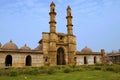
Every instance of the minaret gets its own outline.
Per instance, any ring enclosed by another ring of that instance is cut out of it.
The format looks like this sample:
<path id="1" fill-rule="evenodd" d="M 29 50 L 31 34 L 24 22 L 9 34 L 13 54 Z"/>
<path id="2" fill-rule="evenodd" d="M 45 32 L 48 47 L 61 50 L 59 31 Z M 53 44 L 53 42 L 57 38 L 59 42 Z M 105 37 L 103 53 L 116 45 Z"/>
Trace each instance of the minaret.
<path id="1" fill-rule="evenodd" d="M 66 16 L 67 22 L 67 29 L 68 35 L 72 35 L 73 34 L 72 27 L 73 27 L 72 22 L 71 9 L 69 5 L 67 8 L 67 18 Z"/>
<path id="2" fill-rule="evenodd" d="M 49 21 L 50 27 L 49 40 L 49 50 L 48 54 L 50 59 L 49 58 L 50 62 L 50 65 L 56 65 L 56 41 L 57 43 L 56 38 L 57 40 L 56 35 L 57 37 L 56 32 L 56 23 L 55 18 L 56 14 L 55 9 L 55 4 L 52 2 L 50 5 L 50 13 L 49 11 L 50 19 L 50 23 Z"/>
<path id="3" fill-rule="evenodd" d="M 50 23 L 49 21 L 50 27 L 50 33 L 56 33 L 56 23 L 55 18 L 56 14 L 55 9 L 55 5 L 53 1 L 50 5 L 50 13 L 49 11 L 50 19 Z"/>

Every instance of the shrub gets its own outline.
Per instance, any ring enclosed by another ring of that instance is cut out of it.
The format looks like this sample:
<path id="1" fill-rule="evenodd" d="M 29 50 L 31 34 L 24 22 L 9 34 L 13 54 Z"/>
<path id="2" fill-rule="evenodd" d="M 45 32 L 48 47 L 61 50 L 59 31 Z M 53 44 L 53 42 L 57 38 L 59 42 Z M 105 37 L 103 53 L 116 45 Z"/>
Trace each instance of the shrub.
<path id="1" fill-rule="evenodd" d="M 120 72 L 120 65 L 114 65 L 113 67 L 113 71 L 117 73 Z"/>
<path id="2" fill-rule="evenodd" d="M 118 65 L 120 65 L 120 62 L 117 62 L 119 63 L 115 63 Z"/>
<path id="3" fill-rule="evenodd" d="M 73 70 L 69 67 L 66 67 L 63 71 L 64 73 L 68 73 L 72 71 Z"/>
<path id="4" fill-rule="evenodd" d="M 66 65 L 71 68 L 76 68 L 76 65 Z"/>
<path id="5" fill-rule="evenodd" d="M 106 67 L 105 66 L 101 68 L 102 71 L 106 71 Z"/>
<path id="6" fill-rule="evenodd" d="M 57 70 L 62 70 L 64 68 L 61 66 L 53 66 L 53 68 L 55 68 Z"/>
<path id="7" fill-rule="evenodd" d="M 18 75 L 18 71 L 16 70 L 12 70 L 14 69 L 10 70 L 9 75 L 10 76 L 17 76 Z"/>
<path id="8" fill-rule="evenodd" d="M 101 67 L 99 66 L 95 66 L 94 69 L 97 70 L 101 70 Z"/>
<path id="9" fill-rule="evenodd" d="M 77 67 L 73 69 L 74 73 L 76 71 L 84 71 L 85 69 L 81 67 Z"/>
<path id="10" fill-rule="evenodd" d="M 48 72 L 47 69 L 42 69 L 38 72 L 41 74 L 47 73 Z"/>
<path id="11" fill-rule="evenodd" d="M 55 69 L 51 67 L 52 68 L 49 68 L 47 72 L 48 74 L 52 74 L 55 73 Z"/>
<path id="12" fill-rule="evenodd" d="M 114 70 L 112 66 L 110 66 L 105 69 L 108 71 L 114 71 Z"/>
<path id="13" fill-rule="evenodd" d="M 28 74 L 33 75 L 37 75 L 38 74 L 38 70 L 36 69 L 29 69 Z"/>
<path id="14" fill-rule="evenodd" d="M 106 64 L 100 63 L 96 63 L 95 66 L 104 66 Z"/>
<path id="15" fill-rule="evenodd" d="M 2 69 L 0 69 L 0 76 L 4 75 L 6 71 L 5 71 Z"/>
<path id="16" fill-rule="evenodd" d="M 46 66 L 42 66 L 38 68 L 41 70 L 44 69 L 48 69 L 50 67 Z"/>

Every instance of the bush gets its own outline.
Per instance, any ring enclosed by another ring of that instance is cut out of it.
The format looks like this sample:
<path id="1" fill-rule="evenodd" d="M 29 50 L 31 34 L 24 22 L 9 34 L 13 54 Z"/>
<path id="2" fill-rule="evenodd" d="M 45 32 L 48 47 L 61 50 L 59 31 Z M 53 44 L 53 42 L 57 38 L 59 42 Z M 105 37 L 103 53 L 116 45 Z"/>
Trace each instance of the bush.
<path id="1" fill-rule="evenodd" d="M 1 77 L 4 73 L 4 72 L 1 68 L 0 70 L 0 75 Z"/>
<path id="2" fill-rule="evenodd" d="M 94 69 L 97 70 L 101 70 L 101 67 L 99 66 L 95 66 Z"/>
<path id="3" fill-rule="evenodd" d="M 108 71 L 114 71 L 114 70 L 112 66 L 110 66 L 105 69 Z"/>
<path id="4" fill-rule="evenodd" d="M 54 66 L 51 68 L 55 68 L 57 70 L 61 70 L 65 67 L 59 66 Z"/>
<path id="5" fill-rule="evenodd" d="M 72 71 L 73 70 L 69 67 L 66 67 L 63 71 L 64 73 L 68 73 Z"/>
<path id="6" fill-rule="evenodd" d="M 71 68 L 76 68 L 76 65 L 66 65 Z"/>
<path id="7" fill-rule="evenodd" d="M 103 66 L 107 64 L 100 63 L 96 63 L 95 66 Z"/>
<path id="8" fill-rule="evenodd" d="M 38 72 L 41 74 L 47 73 L 48 72 L 47 69 L 42 69 Z"/>
<path id="9" fill-rule="evenodd" d="M 38 74 L 38 70 L 36 69 L 29 69 L 28 74 L 33 75 L 37 75 Z"/>
<path id="10" fill-rule="evenodd" d="M 117 73 L 120 72 L 120 65 L 114 65 L 113 67 L 113 71 Z"/>
<path id="11" fill-rule="evenodd" d="M 119 63 L 115 63 L 118 65 L 120 65 L 120 62 L 117 62 Z"/>
<path id="12" fill-rule="evenodd" d="M 101 69 L 102 71 L 106 71 L 106 67 L 102 67 Z"/>
<path id="13" fill-rule="evenodd" d="M 48 74 L 52 74 L 55 73 L 55 69 L 51 67 L 52 68 L 49 68 L 47 72 Z"/>
<path id="14" fill-rule="evenodd" d="M 84 71 L 85 69 L 81 67 L 77 67 L 73 69 L 74 73 L 76 71 Z"/>
<path id="15" fill-rule="evenodd" d="M 10 70 L 9 75 L 10 76 L 17 76 L 18 74 L 17 70 Z"/>

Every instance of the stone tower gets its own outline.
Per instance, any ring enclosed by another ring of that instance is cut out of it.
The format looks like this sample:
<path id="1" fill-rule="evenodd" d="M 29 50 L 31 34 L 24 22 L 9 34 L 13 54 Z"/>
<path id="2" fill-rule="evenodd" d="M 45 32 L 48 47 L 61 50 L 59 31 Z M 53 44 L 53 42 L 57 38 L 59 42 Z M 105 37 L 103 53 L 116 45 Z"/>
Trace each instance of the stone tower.
<path id="1" fill-rule="evenodd" d="M 55 4 L 52 2 L 50 6 L 50 13 L 49 11 L 50 18 L 50 23 L 49 21 L 50 27 L 50 33 L 56 33 L 56 23 L 55 18 L 56 14 L 55 9 Z"/>
<path id="2" fill-rule="evenodd" d="M 67 11 L 67 18 L 66 16 L 67 22 L 67 29 L 68 35 L 73 35 L 72 27 L 73 27 L 72 23 L 72 19 L 71 10 L 70 6 L 68 6 Z"/>
<path id="3" fill-rule="evenodd" d="M 67 18 L 66 16 L 67 22 L 67 26 L 66 24 L 67 28 L 67 30 L 68 34 L 67 32 L 68 38 L 68 56 L 69 64 L 73 64 L 74 62 L 74 57 L 76 50 L 76 38 L 73 34 L 73 31 L 72 26 L 73 28 L 72 20 L 71 9 L 69 5 L 67 8 Z"/>
<path id="4" fill-rule="evenodd" d="M 71 9 L 68 5 L 67 12 L 67 18 L 66 16 L 67 22 L 67 34 L 63 33 L 57 33 L 56 30 L 56 23 L 55 18 L 56 14 L 55 9 L 55 5 L 53 1 L 50 5 L 50 13 L 49 11 L 50 19 L 50 23 L 49 21 L 50 27 L 50 32 L 43 32 L 42 35 L 42 42 L 43 48 L 44 60 L 45 66 L 46 64 L 51 65 L 59 65 L 74 64 L 74 56 L 76 52 L 76 37 L 77 36 L 73 35 L 72 26 L 73 28 L 72 22 Z"/>

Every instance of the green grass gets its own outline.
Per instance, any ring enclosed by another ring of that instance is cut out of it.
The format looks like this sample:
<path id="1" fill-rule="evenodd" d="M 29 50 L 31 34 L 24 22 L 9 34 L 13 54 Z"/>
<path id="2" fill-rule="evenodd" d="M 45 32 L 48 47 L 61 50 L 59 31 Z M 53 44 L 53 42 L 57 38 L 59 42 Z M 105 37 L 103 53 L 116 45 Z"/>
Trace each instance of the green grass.
<path id="1" fill-rule="evenodd" d="M 120 64 L 106 65 L 108 64 L 95 64 L 97 65 L 93 65 L 87 66 L 86 65 L 80 66 L 71 65 L 61 66 L 53 66 L 49 67 L 45 66 L 39 67 L 33 67 L 17 68 L 1 69 L 0 70 L 0 80 L 120 80 Z"/>
<path id="2" fill-rule="evenodd" d="M 47 74 L 33 75 L 20 75 L 12 77 L 8 76 L 0 76 L 0 80 L 120 80 L 120 73 L 116 73 L 108 71 L 103 72 L 105 71 L 96 70 L 90 71 L 92 70 L 85 70 L 87 71 L 83 71 L 81 72 L 79 71 L 67 73 L 56 73 L 49 75 L 51 74 Z"/>

